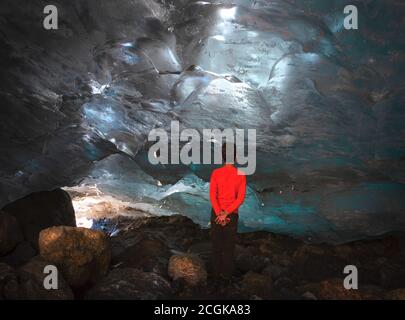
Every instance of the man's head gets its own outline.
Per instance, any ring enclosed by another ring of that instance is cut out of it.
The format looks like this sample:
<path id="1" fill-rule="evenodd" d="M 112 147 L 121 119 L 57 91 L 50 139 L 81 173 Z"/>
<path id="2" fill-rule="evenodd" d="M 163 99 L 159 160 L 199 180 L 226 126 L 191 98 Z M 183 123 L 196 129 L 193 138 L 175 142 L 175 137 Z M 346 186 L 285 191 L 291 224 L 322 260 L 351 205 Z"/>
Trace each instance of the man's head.
<path id="1" fill-rule="evenodd" d="M 223 163 L 230 163 L 234 164 L 236 161 L 236 146 L 234 143 L 226 142 L 222 145 L 222 157 Z"/>

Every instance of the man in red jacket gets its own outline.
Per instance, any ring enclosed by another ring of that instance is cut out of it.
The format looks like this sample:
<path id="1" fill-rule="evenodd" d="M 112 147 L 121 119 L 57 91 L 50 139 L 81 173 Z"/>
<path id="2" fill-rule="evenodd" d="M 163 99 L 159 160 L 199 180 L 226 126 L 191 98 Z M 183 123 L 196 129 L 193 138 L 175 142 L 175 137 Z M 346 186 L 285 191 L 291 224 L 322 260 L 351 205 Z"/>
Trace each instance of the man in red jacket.
<path id="1" fill-rule="evenodd" d="M 213 271 L 216 278 L 231 280 L 233 269 L 233 258 L 236 239 L 238 219 L 238 208 L 244 201 L 246 189 L 246 178 L 244 174 L 234 166 L 236 158 L 236 146 L 233 144 L 233 157 L 226 158 L 227 149 L 226 151 L 226 142 L 222 147 L 222 157 L 225 165 L 213 171 L 210 181 L 210 198 L 212 206 L 211 227 L 211 234 L 213 249 Z M 233 161 L 227 162 L 229 158 L 233 159 Z"/>

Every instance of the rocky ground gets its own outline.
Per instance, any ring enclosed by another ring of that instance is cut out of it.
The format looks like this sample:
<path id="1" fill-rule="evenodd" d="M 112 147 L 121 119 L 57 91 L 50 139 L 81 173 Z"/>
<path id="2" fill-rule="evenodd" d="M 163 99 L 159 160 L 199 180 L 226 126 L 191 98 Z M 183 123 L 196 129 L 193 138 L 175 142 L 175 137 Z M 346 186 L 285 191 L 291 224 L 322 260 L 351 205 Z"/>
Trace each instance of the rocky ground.
<path id="1" fill-rule="evenodd" d="M 226 285 L 219 285 L 212 280 L 211 253 L 208 229 L 202 229 L 185 216 L 150 217 L 139 215 L 136 219 L 117 216 L 103 223 L 105 232 L 74 227 L 74 216 L 69 197 L 62 189 L 31 195 L 3 208 L 0 214 L 0 299 L 310 299 L 405 299 L 405 245 L 401 238 L 392 236 L 366 241 L 358 241 L 341 245 L 308 244 L 290 237 L 266 232 L 255 232 L 239 234 L 235 254 L 235 270 L 232 282 Z M 57 290 L 46 290 L 43 285 L 45 265 L 56 265 L 59 271 L 59 286 Z M 358 268 L 359 290 L 347 290 L 343 288 L 344 270 L 345 265 L 354 265 Z M 120 230 L 111 237 L 108 230 Z"/>

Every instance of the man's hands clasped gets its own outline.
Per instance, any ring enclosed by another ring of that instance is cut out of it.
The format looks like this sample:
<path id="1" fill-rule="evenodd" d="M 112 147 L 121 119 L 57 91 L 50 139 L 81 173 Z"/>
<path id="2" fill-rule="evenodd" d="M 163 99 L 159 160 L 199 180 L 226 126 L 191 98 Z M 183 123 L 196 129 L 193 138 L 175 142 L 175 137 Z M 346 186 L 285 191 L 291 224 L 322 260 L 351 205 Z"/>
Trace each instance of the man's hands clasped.
<path id="1" fill-rule="evenodd" d="M 229 213 L 227 211 L 223 210 L 217 215 L 217 216 L 215 220 L 216 223 L 222 226 L 224 226 L 228 223 L 230 222 L 230 218 L 228 217 Z"/>

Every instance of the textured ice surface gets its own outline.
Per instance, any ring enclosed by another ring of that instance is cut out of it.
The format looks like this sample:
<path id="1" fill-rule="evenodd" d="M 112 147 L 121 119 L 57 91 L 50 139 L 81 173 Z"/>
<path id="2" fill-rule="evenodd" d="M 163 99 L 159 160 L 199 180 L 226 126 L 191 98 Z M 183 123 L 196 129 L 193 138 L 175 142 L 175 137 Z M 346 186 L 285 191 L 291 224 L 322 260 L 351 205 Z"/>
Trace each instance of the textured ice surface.
<path id="1" fill-rule="evenodd" d="M 257 130 L 258 161 L 256 174 L 248 178 L 248 196 L 241 210 L 241 229 L 265 229 L 318 240 L 341 241 L 377 235 L 391 231 L 404 231 L 405 135 L 404 44 L 404 6 L 398 1 L 369 0 L 356 2 L 360 16 L 360 30 L 348 31 L 343 29 L 343 9 L 346 1 L 284 0 L 188 1 L 184 0 L 54 1 L 60 12 L 60 30 L 47 32 L 42 27 L 44 1 L 3 0 L 0 5 L 0 61 L 2 69 L 0 83 L 1 109 L 0 199 L 1 205 L 35 191 L 82 183 L 92 185 L 152 212 L 163 214 L 178 212 L 189 216 L 203 225 L 208 223 L 210 209 L 207 192 L 209 175 L 213 167 L 198 165 L 151 165 L 147 160 L 146 136 L 152 128 L 168 128 L 171 120 L 179 120 L 183 128 L 253 128 Z"/>

